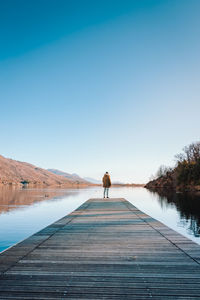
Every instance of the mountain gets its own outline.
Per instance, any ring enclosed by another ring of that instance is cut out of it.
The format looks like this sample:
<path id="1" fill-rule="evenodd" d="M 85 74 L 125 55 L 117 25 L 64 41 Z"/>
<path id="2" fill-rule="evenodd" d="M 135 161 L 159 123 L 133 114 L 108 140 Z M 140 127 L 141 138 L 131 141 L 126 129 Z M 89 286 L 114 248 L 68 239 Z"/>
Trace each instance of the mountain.
<path id="1" fill-rule="evenodd" d="M 48 171 L 54 174 L 62 176 L 74 182 L 76 182 L 88 184 L 89 183 L 86 179 L 82 178 L 78 175 L 74 173 L 72 174 L 68 173 L 55 169 L 48 169 Z"/>
<path id="2" fill-rule="evenodd" d="M 76 181 L 59 175 L 60 174 L 54 174 L 44 169 L 40 168 L 28 163 L 6 158 L 0 155 L 0 185 L 20 185 L 27 184 L 30 186 L 36 186 L 40 185 L 45 186 L 60 186 L 71 187 L 79 185 L 86 185 L 86 181 L 80 180 L 77 177 Z"/>
<path id="3" fill-rule="evenodd" d="M 88 182 L 95 184 L 101 184 L 103 183 L 99 180 L 97 180 L 93 178 L 88 177 L 84 177 L 84 181 L 85 180 Z"/>
<path id="4" fill-rule="evenodd" d="M 119 181 L 115 181 L 113 182 L 112 183 L 112 184 L 117 185 L 123 185 L 125 184 Z"/>

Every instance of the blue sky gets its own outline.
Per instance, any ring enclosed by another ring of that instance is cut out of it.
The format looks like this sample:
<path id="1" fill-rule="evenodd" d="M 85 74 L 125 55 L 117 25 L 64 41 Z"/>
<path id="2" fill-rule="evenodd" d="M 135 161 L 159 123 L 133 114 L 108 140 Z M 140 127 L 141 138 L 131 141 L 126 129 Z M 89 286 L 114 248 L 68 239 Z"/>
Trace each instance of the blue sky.
<path id="1" fill-rule="evenodd" d="M 146 182 L 161 164 L 174 165 L 174 155 L 180 152 L 183 147 L 191 142 L 199 140 L 200 120 L 199 116 L 200 106 L 199 96 L 200 92 L 200 0 L 152 0 L 62 1 L 50 0 L 8 1 L 0 0 L 0 99 L 1 103 L 0 118 L 0 154 L 15 159 L 29 162 L 44 168 L 55 168 L 68 172 L 98 178 L 107 170 L 111 173 L 112 179 L 127 182 Z"/>

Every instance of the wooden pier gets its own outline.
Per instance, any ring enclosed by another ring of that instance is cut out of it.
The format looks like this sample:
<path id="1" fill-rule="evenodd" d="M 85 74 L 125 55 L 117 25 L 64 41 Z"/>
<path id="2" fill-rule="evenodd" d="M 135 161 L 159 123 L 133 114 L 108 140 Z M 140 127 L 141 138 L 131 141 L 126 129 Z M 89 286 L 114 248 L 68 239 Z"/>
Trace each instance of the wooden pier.
<path id="1" fill-rule="evenodd" d="M 12 247 L 0 255 L 0 299 L 121 299 L 200 299 L 200 246 L 177 233 L 139 210 L 124 199 L 90 199 L 75 211 L 18 244 Z"/>

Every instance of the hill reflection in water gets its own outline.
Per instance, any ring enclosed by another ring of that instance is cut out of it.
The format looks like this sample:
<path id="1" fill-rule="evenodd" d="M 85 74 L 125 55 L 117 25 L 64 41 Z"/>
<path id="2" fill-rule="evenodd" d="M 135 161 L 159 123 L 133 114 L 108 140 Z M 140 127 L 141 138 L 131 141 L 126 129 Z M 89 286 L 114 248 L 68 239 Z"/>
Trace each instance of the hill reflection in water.
<path id="1" fill-rule="evenodd" d="M 68 195 L 72 195 L 72 192 L 60 189 L 35 189 L 21 188 L 23 189 L 8 187 L 1 187 L 0 190 L 0 214 L 6 212 L 8 212 L 14 209 L 22 209 L 23 206 L 29 206 L 38 202 L 54 198 L 58 196 L 60 197 Z"/>

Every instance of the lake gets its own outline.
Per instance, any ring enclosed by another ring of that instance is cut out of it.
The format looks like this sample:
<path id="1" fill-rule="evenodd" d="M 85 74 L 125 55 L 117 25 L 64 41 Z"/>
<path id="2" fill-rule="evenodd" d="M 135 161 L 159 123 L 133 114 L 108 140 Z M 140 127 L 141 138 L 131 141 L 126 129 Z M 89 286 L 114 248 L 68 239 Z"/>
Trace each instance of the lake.
<path id="1" fill-rule="evenodd" d="M 79 189 L 18 189 L 4 187 L 0 189 L 0 252 L 24 239 L 76 209 L 89 198 L 95 198 L 102 197 L 103 188 L 99 187 L 94 187 Z M 110 197 L 125 198 L 138 208 L 154 218 L 160 221 L 169 227 L 199 244 L 200 244 L 200 196 L 194 196 L 186 194 L 169 193 L 163 192 L 159 194 L 151 192 L 143 188 L 121 187 L 114 187 L 110 189 Z"/>

